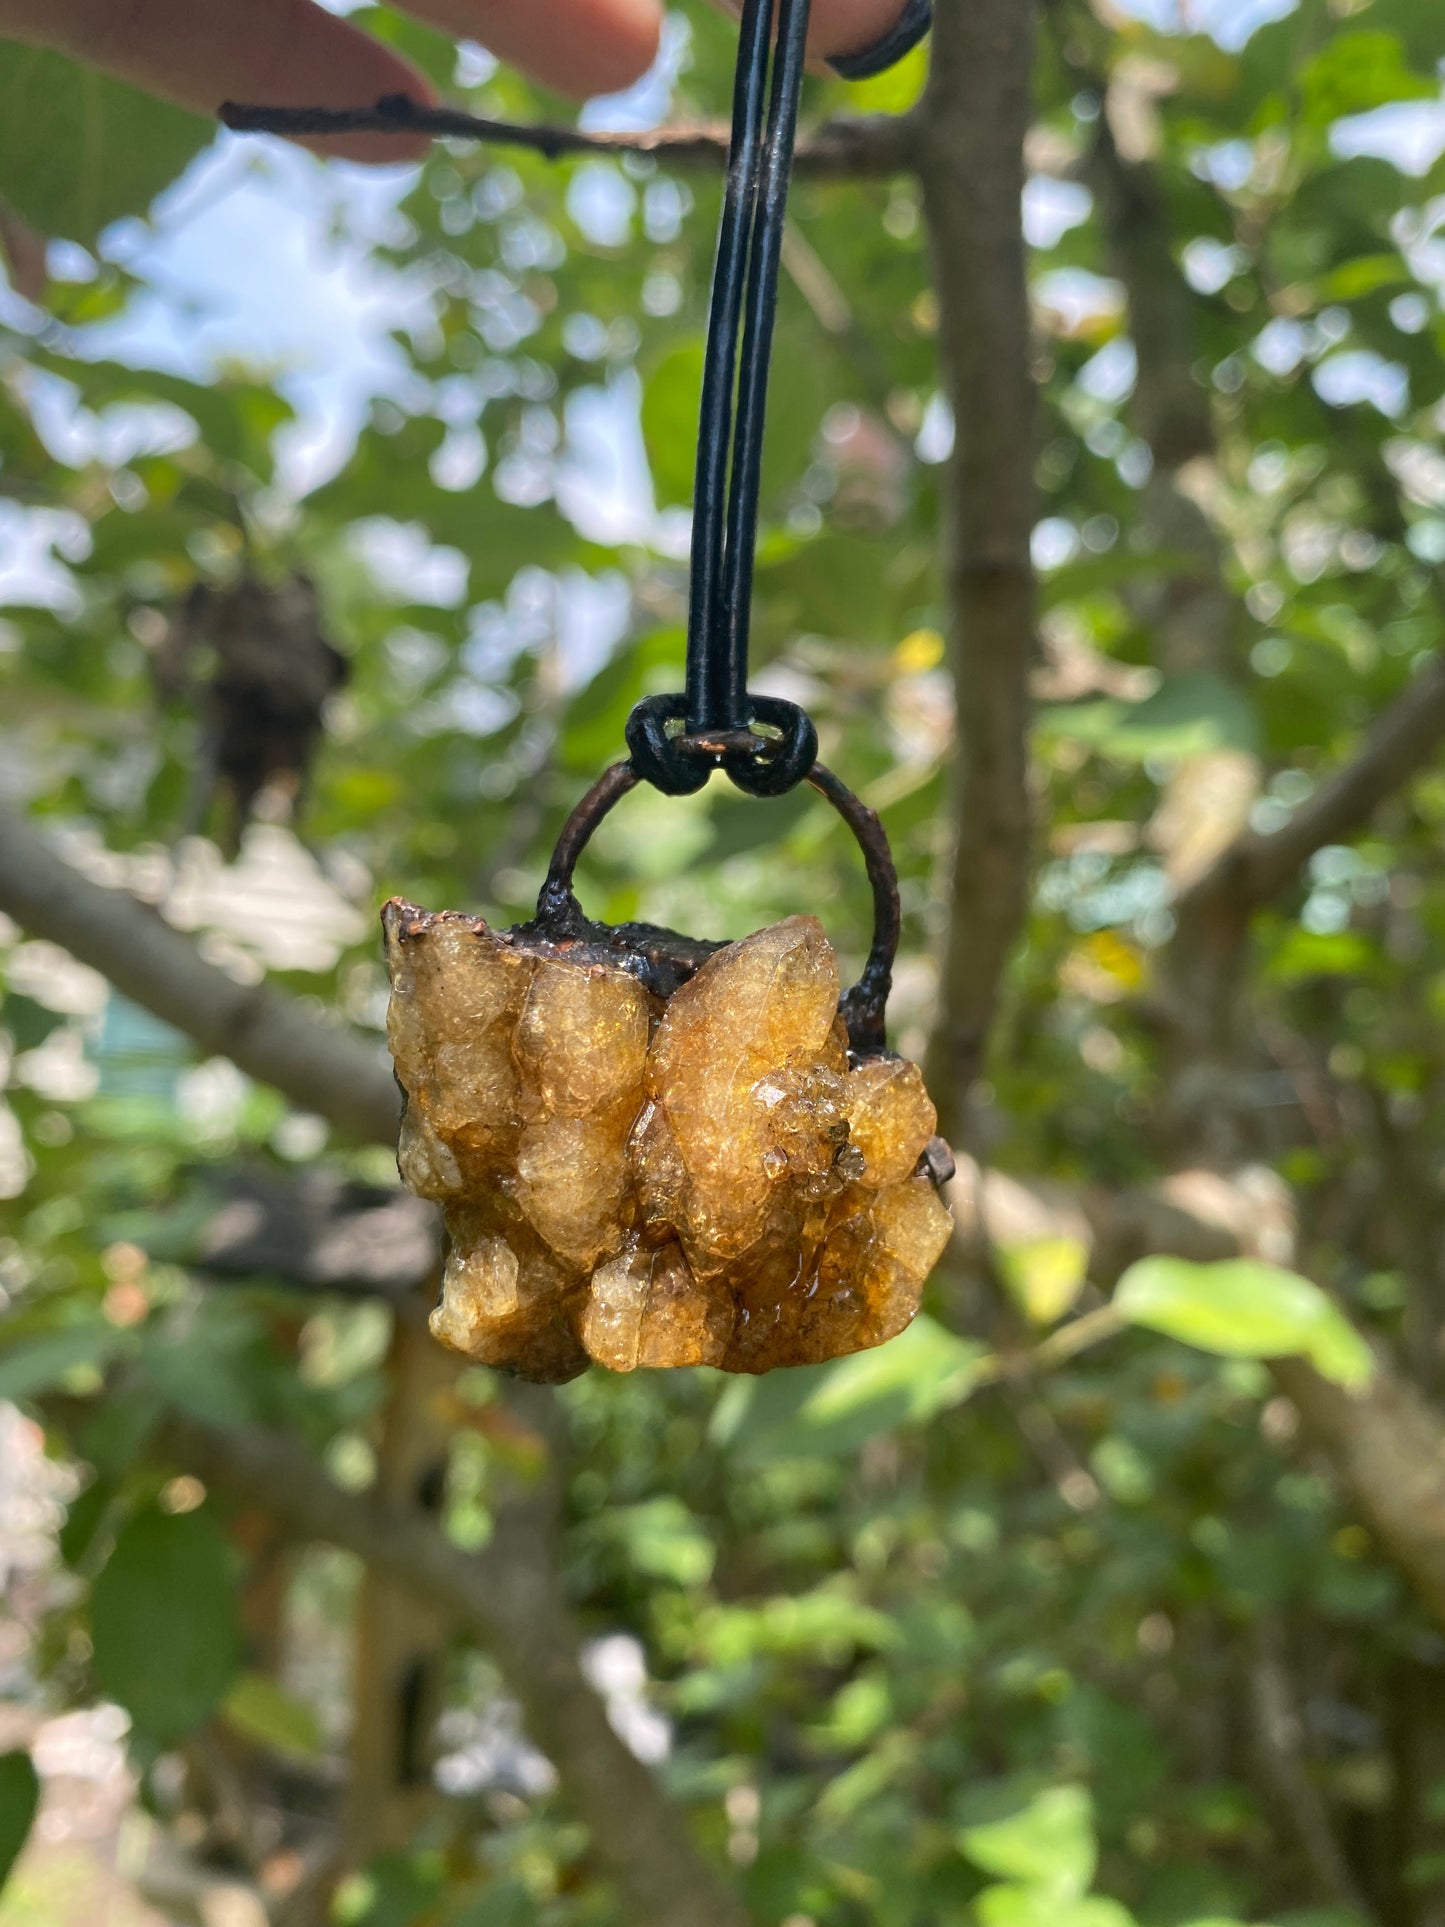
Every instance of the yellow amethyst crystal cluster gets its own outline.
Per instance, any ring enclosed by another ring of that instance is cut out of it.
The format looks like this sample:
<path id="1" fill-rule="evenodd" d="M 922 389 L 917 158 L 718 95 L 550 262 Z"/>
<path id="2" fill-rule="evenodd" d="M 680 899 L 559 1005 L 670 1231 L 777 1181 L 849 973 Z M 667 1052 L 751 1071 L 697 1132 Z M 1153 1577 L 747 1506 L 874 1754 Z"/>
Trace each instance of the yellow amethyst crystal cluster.
<path id="1" fill-rule="evenodd" d="M 536 1379 L 566 1380 L 594 1361 L 614 1370 L 705 1364 L 743 1373 L 824 1360 L 881 1343 L 908 1325 L 952 1228 L 927 1156 L 937 1120 L 916 1065 L 891 1055 L 850 1058 L 835 955 L 817 919 L 798 915 L 714 951 L 664 998 L 623 958 L 498 930 L 459 912 L 432 914 L 395 899 L 383 911 L 392 988 L 388 1038 L 406 1102 L 398 1162 L 408 1187 L 443 1206 L 451 1245 L 433 1333 L 468 1357 Z"/>

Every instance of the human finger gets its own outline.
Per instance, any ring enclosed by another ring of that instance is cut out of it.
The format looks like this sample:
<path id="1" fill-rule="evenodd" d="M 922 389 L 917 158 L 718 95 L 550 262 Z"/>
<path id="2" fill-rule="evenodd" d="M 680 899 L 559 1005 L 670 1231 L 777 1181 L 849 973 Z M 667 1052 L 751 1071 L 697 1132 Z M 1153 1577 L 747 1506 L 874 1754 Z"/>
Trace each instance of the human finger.
<path id="1" fill-rule="evenodd" d="M 577 98 L 620 91 L 640 79 L 657 55 L 663 18 L 662 0 L 404 0 L 408 10 L 457 37 L 478 41 L 498 58 L 521 69 L 545 85 Z"/>
<path id="2" fill-rule="evenodd" d="M 281 106 L 356 106 L 395 93 L 428 104 L 434 97 L 424 78 L 380 42 L 306 0 L 81 0 L 0 0 L 0 32 L 53 48 L 187 108 L 213 115 L 225 98 Z M 425 136 L 347 134 L 309 143 L 319 152 L 366 162 L 419 159 L 429 148 Z"/>
<path id="3" fill-rule="evenodd" d="M 809 19 L 808 52 L 814 59 L 829 60 L 853 56 L 877 45 L 901 19 L 905 9 L 906 0 L 814 0 Z M 740 11 L 740 0 L 717 0 L 725 9 L 735 15 Z"/>

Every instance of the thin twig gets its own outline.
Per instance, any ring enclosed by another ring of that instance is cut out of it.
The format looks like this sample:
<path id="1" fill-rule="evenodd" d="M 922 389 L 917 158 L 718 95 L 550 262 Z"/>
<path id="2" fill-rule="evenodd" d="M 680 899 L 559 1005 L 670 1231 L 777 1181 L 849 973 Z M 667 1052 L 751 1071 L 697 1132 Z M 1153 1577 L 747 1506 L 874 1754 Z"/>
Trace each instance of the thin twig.
<path id="1" fill-rule="evenodd" d="M 1040 1342 L 1028 1359 L 1029 1369 L 1035 1373 L 1053 1370 L 1091 1347 L 1124 1331 L 1127 1324 L 1111 1304 L 1104 1304 L 1059 1327 Z"/>
<path id="2" fill-rule="evenodd" d="M 1289 1665 L 1283 1628 L 1275 1614 L 1265 1613 L 1252 1626 L 1246 1643 L 1249 1650 L 1246 1703 L 1257 1771 L 1264 1791 L 1294 1845 L 1320 1904 L 1341 1908 L 1360 1920 L 1371 1917 L 1332 1824 L 1329 1804 L 1310 1769 L 1305 1720 L 1296 1683 Z"/>
<path id="3" fill-rule="evenodd" d="M 573 154 L 655 156 L 681 166 L 722 166 L 728 148 L 728 127 L 722 122 L 691 122 L 637 131 L 590 131 L 558 124 L 521 124 L 480 117 L 458 109 L 418 105 L 402 95 L 388 95 L 371 105 L 352 108 L 275 106 L 224 102 L 218 117 L 232 132 L 277 134 L 290 138 L 313 138 L 355 133 L 426 135 L 529 149 L 553 160 Z M 825 175 L 887 175 L 911 168 L 915 149 L 914 126 L 910 116 L 877 115 L 828 121 L 800 139 L 795 156 L 799 171 Z"/>
<path id="4" fill-rule="evenodd" d="M 1264 833 L 1248 830 L 1235 839 L 1206 874 L 1181 899 L 1177 911 L 1181 925 L 1190 917 L 1224 910 L 1245 918 L 1288 888 L 1311 857 L 1322 848 L 1361 832 L 1382 802 L 1406 787 L 1445 743 L 1445 659 L 1432 660 L 1375 720 L 1354 759 L 1327 778 L 1280 830 Z"/>

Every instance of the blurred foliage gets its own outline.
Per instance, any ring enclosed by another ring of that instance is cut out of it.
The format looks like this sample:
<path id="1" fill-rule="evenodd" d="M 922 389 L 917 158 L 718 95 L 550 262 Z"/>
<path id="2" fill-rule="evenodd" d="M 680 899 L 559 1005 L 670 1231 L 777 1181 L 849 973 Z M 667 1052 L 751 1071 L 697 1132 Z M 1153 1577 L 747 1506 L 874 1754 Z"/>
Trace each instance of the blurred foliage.
<path id="1" fill-rule="evenodd" d="M 6 202 L 45 236 L 61 236 L 90 248 L 113 220 L 142 211 L 212 138 L 209 123 L 47 50 L 0 42 L 0 181 Z"/>
<path id="2" fill-rule="evenodd" d="M 15 1751 L 0 1756 L 0 1887 L 5 1882 L 32 1826 L 39 1799 L 39 1780 L 28 1753 Z"/>
<path id="3" fill-rule="evenodd" d="M 1299 1190 L 1311 1285 L 1267 1268 L 1146 1266 L 1129 1281 L 1112 1339 L 1032 1377 L 998 1361 L 1089 1302 L 1071 1239 L 1006 1235 L 991 1295 L 945 1268 L 923 1321 L 880 1354 L 759 1382 L 589 1376 L 565 1390 L 565 1582 L 588 1633 L 635 1639 L 671 1743 L 658 1770 L 707 1850 L 730 1861 L 759 1923 L 1096 1927 L 1437 1921 L 1445 1850 L 1445 1646 L 1291 1442 L 1257 1355 L 1300 1349 L 1347 1382 L 1365 1370 L 1358 1330 L 1437 1392 L 1445 1082 L 1445 779 L 1430 773 L 1353 848 L 1324 850 L 1259 933 L 1257 1001 L 1275 1055 L 1251 1099 L 1263 1156 Z M 106 345 L 149 290 L 96 236 L 167 183 L 202 138 L 194 125 L 61 65 L 43 88 L 0 46 L 0 194 L 55 246 L 43 302 L 0 307 L 0 527 L 39 542 L 57 593 L 0 610 L 0 747 L 6 782 L 83 862 L 159 897 L 211 879 L 186 914 L 215 954 L 379 1030 L 383 989 L 371 911 L 391 891 L 509 921 L 527 913 L 553 835 L 642 693 L 679 686 L 686 585 L 676 511 L 687 502 L 717 183 L 636 158 L 567 161 L 441 143 L 380 225 L 343 197 L 337 214 L 415 294 L 401 383 L 322 482 L 298 498 L 277 458 L 295 414 L 272 372 L 227 365 L 202 382 L 131 363 Z M 1279 825 L 1438 646 L 1445 542 L 1445 163 L 1381 159 L 1357 117 L 1438 100 L 1439 9 L 1410 0 L 1299 0 L 1234 47 L 1126 22 L 1078 40 L 1067 8 L 1047 8 L 1028 205 L 1043 398 L 1038 892 L 982 1108 L 990 1160 L 1006 1172 L 1114 1186 L 1156 1174 L 1166 1076 L 1148 1014 L 1154 960 L 1172 928 L 1154 818 L 1174 777 L 1220 749 L 1263 757 L 1257 826 Z M 389 1183 L 386 1157 L 334 1142 L 5 925 L 0 946 L 8 1108 L 0 1110 L 0 1396 L 48 1403 L 55 1450 L 79 1467 L 26 1665 L 45 1709 L 120 1702 L 147 1810 L 193 1843 L 205 1796 L 176 1765 L 218 1734 L 274 1787 L 253 1870 L 284 1885 L 292 1832 L 332 1798 L 347 1724 L 342 1643 L 356 1588 L 343 1563 L 300 1560 L 281 1609 L 254 1520 L 180 1479 L 153 1442 L 164 1409 L 290 1429 L 353 1487 L 373 1476 L 391 1314 L 269 1274 L 217 1285 L 197 1259 L 213 1191 L 232 1169 Z M 894 1030 L 916 1052 L 932 1015 L 951 722 L 936 531 L 949 416 L 939 390 L 919 193 L 911 183 L 797 183 L 774 380 L 754 637 L 769 685 L 808 700 L 829 761 L 886 815 L 907 913 Z M 290 832 L 263 822 L 242 853 L 288 847 L 299 894 L 329 906 L 323 954 L 277 952 L 264 920 L 216 913 L 228 876 L 187 815 L 203 721 L 155 692 L 154 652 L 188 593 L 310 576 L 350 672 Z M 1240 630 L 1230 675 L 1160 676 L 1155 625 L 1194 563 L 1162 543 L 1144 510 L 1153 457 L 1130 420 L 1136 360 L 1084 168 L 1101 108 L 1087 60 L 1127 98 L 1166 199 L 1220 455 L 1206 482 Z M 858 958 L 869 908 L 853 849 L 821 803 L 754 803 L 716 784 L 692 800 L 631 797 L 582 866 L 587 909 L 725 935 L 807 908 Z M 407 1852 L 383 1855 L 339 1891 L 336 1918 L 377 1927 L 580 1927 L 623 1919 L 558 1796 L 497 1770 L 435 1799 Z M 473 1373 L 457 1389 L 446 1521 L 461 1545 L 486 1538 L 489 1496 L 520 1450 L 495 1389 Z M 379 8 L 366 15 L 485 114 L 543 118 L 550 103 Z M 691 4 L 673 109 L 713 114 L 726 103 L 731 27 Z M 582 417 L 601 407 L 645 455 L 655 502 L 608 478 L 583 486 Z M 918 63 L 866 89 L 812 80 L 808 113 L 910 104 Z M 459 1655 L 448 1689 L 453 1736 L 506 1696 L 475 1656 Z M 1340 1840 L 1350 1888 L 1331 1891 L 1299 1830 L 1300 1798 Z M 0 1857 L 28 1825 L 34 1780 L 0 1759 Z M 1266 1675 L 1293 1695 L 1285 1791 L 1258 1705 Z"/>

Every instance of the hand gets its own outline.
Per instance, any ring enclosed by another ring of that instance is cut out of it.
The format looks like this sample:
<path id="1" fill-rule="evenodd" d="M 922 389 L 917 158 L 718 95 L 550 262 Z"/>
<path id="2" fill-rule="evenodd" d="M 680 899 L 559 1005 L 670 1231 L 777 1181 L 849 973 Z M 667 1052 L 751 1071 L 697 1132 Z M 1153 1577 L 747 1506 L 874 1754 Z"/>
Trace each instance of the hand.
<path id="1" fill-rule="evenodd" d="M 356 106 L 396 92 L 425 103 L 433 98 L 430 87 L 410 66 L 375 39 L 309 0 L 0 0 L 0 34 L 59 49 L 149 91 L 201 112 L 213 113 L 224 99 L 272 105 Z M 446 32 L 477 41 L 543 83 L 578 98 L 620 90 L 641 77 L 657 52 L 664 0 L 407 0 L 409 12 Z M 857 52 L 877 41 L 900 15 L 902 0 L 815 0 L 809 45 L 815 57 Z M 353 135 L 317 143 L 325 152 L 361 161 L 415 159 L 428 145 L 405 137 Z"/>

